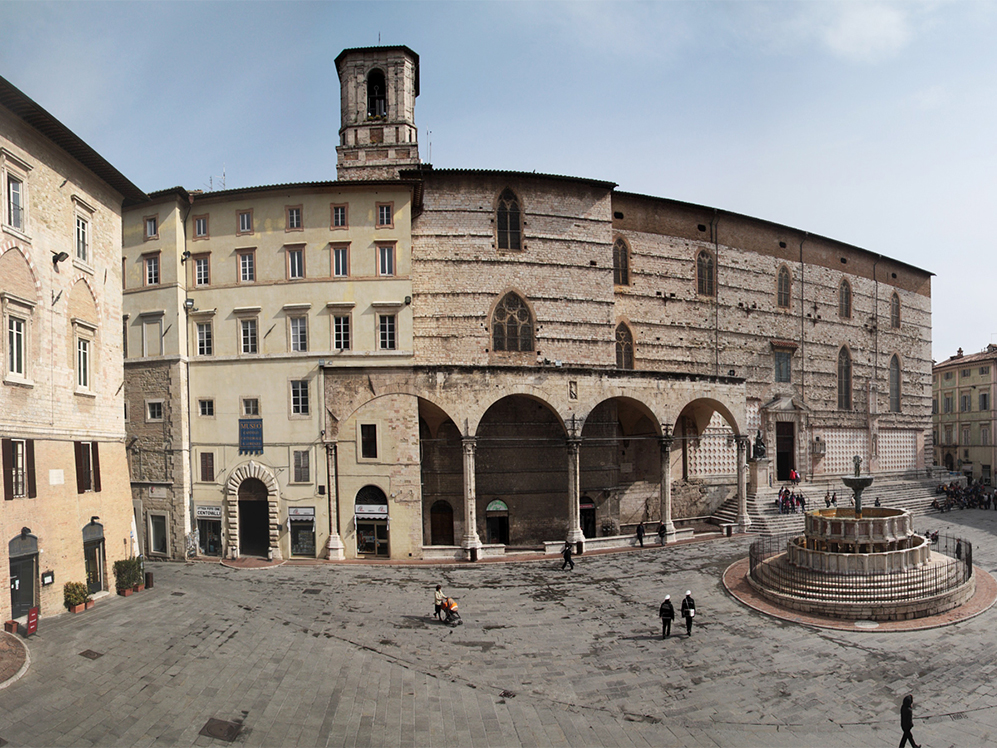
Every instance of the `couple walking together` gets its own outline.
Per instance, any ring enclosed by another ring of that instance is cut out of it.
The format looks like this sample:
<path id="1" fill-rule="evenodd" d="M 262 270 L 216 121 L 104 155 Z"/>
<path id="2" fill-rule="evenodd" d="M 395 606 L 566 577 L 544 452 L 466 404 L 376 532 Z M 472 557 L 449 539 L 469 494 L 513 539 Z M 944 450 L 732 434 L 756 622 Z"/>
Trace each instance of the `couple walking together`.
<path id="1" fill-rule="evenodd" d="M 659 609 L 659 616 L 662 621 L 662 639 L 667 638 L 670 634 L 671 623 L 675 616 L 675 611 L 670 599 L 670 595 L 666 595 L 665 599 Z M 691 636 L 693 619 L 696 613 L 695 602 L 691 595 L 691 590 L 687 590 L 685 597 L 681 604 L 680 612 L 686 623 L 687 636 Z"/>

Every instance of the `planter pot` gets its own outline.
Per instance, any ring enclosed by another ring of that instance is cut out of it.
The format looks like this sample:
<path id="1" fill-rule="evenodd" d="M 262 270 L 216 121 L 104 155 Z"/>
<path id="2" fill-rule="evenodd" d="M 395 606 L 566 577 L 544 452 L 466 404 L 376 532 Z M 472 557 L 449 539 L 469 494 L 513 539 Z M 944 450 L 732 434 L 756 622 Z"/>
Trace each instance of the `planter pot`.
<path id="1" fill-rule="evenodd" d="M 134 591 L 132 588 L 120 588 L 116 591 L 119 595 L 127 597 L 132 595 Z"/>
<path id="2" fill-rule="evenodd" d="M 17 633 L 18 627 L 18 623 L 13 620 L 9 620 L 4 623 L 4 631 L 11 633 Z"/>
<path id="3" fill-rule="evenodd" d="M 85 604 L 85 609 L 89 610 L 89 609 L 93 608 L 95 604 L 93 600 L 88 600 Z"/>
<path id="4" fill-rule="evenodd" d="M 69 611 L 74 614 L 82 612 L 86 609 L 86 603 L 81 604 L 69 606 Z"/>
<path id="5" fill-rule="evenodd" d="M 145 587 L 145 584 L 136 584 L 133 589 L 135 592 L 139 592 L 144 591 Z"/>

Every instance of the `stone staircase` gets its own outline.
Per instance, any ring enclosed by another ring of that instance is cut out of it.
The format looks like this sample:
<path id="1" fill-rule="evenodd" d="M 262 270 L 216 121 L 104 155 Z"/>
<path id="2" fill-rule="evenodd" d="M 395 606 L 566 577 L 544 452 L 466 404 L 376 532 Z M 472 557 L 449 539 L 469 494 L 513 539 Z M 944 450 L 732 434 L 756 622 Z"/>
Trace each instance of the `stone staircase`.
<path id="1" fill-rule="evenodd" d="M 942 481 L 950 483 L 951 479 L 947 473 L 945 477 L 917 478 L 894 476 L 878 476 L 874 482 L 863 494 L 863 507 L 873 507 L 876 497 L 880 498 L 882 507 L 908 509 L 915 518 L 935 512 L 930 505 L 936 497 L 935 489 Z M 748 515 L 751 521 L 750 531 L 767 536 L 804 531 L 803 513 L 783 514 L 776 508 L 775 502 L 782 484 L 770 488 L 759 491 L 757 496 L 747 498 Z M 797 493 L 802 493 L 806 500 L 806 509 L 825 508 L 824 500 L 825 492 L 837 493 L 839 508 L 850 508 L 851 491 L 837 477 L 804 482 L 792 489 Z M 736 497 L 724 502 L 711 516 L 711 522 L 716 524 L 737 523 L 737 501 Z"/>

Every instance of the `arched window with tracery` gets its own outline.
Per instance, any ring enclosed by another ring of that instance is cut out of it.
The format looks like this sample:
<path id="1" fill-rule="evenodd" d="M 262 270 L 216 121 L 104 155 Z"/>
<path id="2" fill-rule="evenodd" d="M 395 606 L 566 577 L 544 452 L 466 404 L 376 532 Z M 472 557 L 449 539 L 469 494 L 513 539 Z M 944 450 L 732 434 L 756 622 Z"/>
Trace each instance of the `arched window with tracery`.
<path id="1" fill-rule="evenodd" d="M 620 323 L 616 329 L 616 353 L 617 369 L 623 369 L 630 370 L 634 369 L 634 345 L 633 336 L 630 330 L 625 323 Z"/>
<path id="2" fill-rule="evenodd" d="M 847 279 L 842 279 L 839 289 L 839 317 L 845 319 L 851 318 L 851 310 L 852 294 L 850 285 Z"/>
<path id="3" fill-rule="evenodd" d="M 518 198 L 511 189 L 507 188 L 501 193 L 498 202 L 496 219 L 497 233 L 497 245 L 499 250 L 519 250 L 523 247 L 521 237 L 522 231 L 522 220 L 520 204 Z"/>
<path id="4" fill-rule="evenodd" d="M 626 242 L 621 238 L 617 238 L 613 245 L 613 252 L 614 285 L 629 285 L 629 248 Z"/>
<path id="5" fill-rule="evenodd" d="M 899 296 L 896 292 L 894 292 L 891 299 L 891 327 L 898 330 L 901 326 L 901 308 Z"/>
<path id="6" fill-rule="evenodd" d="M 893 355 L 890 362 L 889 371 L 889 407 L 891 412 L 901 412 L 901 371 L 899 359 L 897 355 Z"/>
<path id="7" fill-rule="evenodd" d="M 791 293 L 791 278 L 790 273 L 787 267 L 781 266 L 778 273 L 777 290 L 777 307 L 787 309 L 790 307 Z"/>
<path id="8" fill-rule="evenodd" d="M 698 294 L 706 296 L 714 296 L 714 263 L 712 255 L 705 250 L 701 250 L 697 257 L 697 288 Z"/>
<path id="9" fill-rule="evenodd" d="M 367 77 L 367 119 L 383 118 L 387 116 L 386 91 L 385 77 L 383 71 L 376 69 L 371 70 Z"/>
<path id="10" fill-rule="evenodd" d="M 849 352 L 847 348 L 843 346 L 839 351 L 838 362 L 838 410 L 852 410 L 852 360 Z"/>
<path id="11" fill-rule="evenodd" d="M 534 351 L 533 319 L 529 309 L 525 302 L 517 294 L 510 292 L 498 303 L 492 317 L 493 350 L 515 352 Z"/>

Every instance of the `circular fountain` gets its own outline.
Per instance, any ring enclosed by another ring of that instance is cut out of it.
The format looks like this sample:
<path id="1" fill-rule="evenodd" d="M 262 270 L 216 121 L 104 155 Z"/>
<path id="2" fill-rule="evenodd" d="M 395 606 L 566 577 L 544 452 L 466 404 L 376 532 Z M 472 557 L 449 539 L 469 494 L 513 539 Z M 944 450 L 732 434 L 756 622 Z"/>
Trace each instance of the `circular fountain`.
<path id="1" fill-rule="evenodd" d="M 861 492 L 873 482 L 873 476 L 861 475 L 861 457 L 854 457 L 855 474 L 841 478 L 854 492 L 855 508 L 830 508 L 806 513 L 804 535 L 757 540 L 751 547 L 748 582 L 759 594 L 779 606 L 817 615 L 846 619 L 903 620 L 937 614 L 961 605 L 975 593 L 971 544 L 958 539 L 947 539 L 943 551 L 933 553 L 929 541 L 913 532 L 911 514 L 904 509 L 876 508 L 862 510 Z"/>

